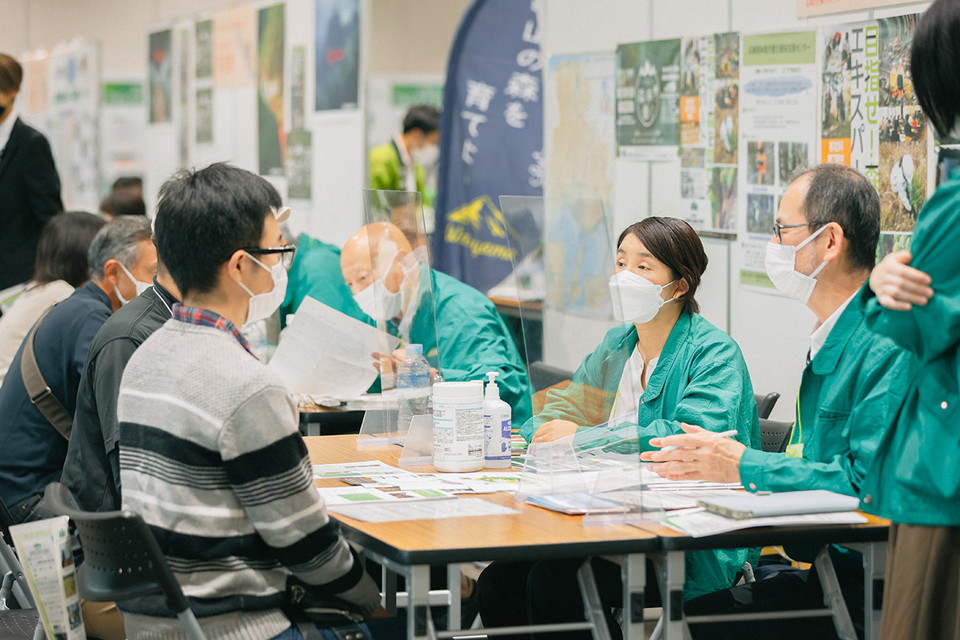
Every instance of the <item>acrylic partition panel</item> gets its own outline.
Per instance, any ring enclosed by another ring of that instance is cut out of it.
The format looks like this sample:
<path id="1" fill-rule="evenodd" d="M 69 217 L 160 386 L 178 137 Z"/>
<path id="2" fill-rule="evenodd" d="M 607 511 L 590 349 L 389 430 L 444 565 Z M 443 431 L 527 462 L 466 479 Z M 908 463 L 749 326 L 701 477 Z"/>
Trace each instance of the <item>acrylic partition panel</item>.
<path id="1" fill-rule="evenodd" d="M 349 238 L 341 255 L 344 277 L 361 307 L 374 321 L 383 334 L 399 338 L 400 346 L 395 350 L 387 348 L 388 340 L 384 340 L 384 348 L 370 356 L 370 366 L 380 369 L 379 392 L 383 402 L 381 407 L 365 413 L 358 444 L 381 443 L 385 440 L 403 444 L 412 421 L 417 425 L 429 425 L 429 420 L 412 420 L 417 416 L 432 416 L 429 388 L 398 388 L 397 370 L 406 356 L 406 345 L 419 344 L 433 374 L 443 370 L 438 344 L 434 298 L 434 276 L 431 269 L 420 192 L 363 190 L 365 225 Z"/>

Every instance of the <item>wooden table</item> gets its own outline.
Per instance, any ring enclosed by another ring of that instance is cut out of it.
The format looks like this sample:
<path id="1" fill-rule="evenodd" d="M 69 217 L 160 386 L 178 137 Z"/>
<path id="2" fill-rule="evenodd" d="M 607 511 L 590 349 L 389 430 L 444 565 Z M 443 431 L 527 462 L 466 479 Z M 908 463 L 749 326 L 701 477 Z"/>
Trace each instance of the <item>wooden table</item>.
<path id="1" fill-rule="evenodd" d="M 581 518 L 554 513 L 516 501 L 512 494 L 496 493 L 480 496 L 486 500 L 508 506 L 520 513 L 507 515 L 371 523 L 333 514 L 342 524 L 345 536 L 390 570 L 407 577 L 412 614 L 408 618 L 408 638 L 426 637 L 428 620 L 428 570 L 430 564 L 444 564 L 455 567 L 461 562 L 504 560 L 527 560 L 615 556 L 623 568 L 625 589 L 624 604 L 625 631 L 630 637 L 642 638 L 642 610 L 636 611 L 635 603 L 642 603 L 645 577 L 645 554 L 657 548 L 657 535 L 636 527 L 624 525 L 584 526 Z M 401 448 L 393 445 L 356 445 L 356 436 L 305 437 L 312 463 L 317 464 L 377 460 L 396 465 Z M 585 563 L 580 578 L 584 588 L 588 617 L 596 621 L 595 637 L 602 639 L 608 636 L 589 562 Z M 459 620 L 459 600 L 453 594 L 450 620 Z M 317 480 L 318 486 L 341 486 L 337 480 Z M 549 628 L 586 628 L 584 623 L 572 625 L 549 625 Z M 417 472 L 433 472 L 433 466 L 405 468 Z M 459 568 L 452 575 L 451 586 L 459 583 Z M 452 637 L 454 632 L 439 632 L 438 637 Z"/>
<path id="2" fill-rule="evenodd" d="M 688 638 L 687 624 L 691 623 L 776 618 L 799 618 L 832 616 L 840 637 L 856 640 L 856 634 L 837 579 L 835 570 L 827 550 L 828 544 L 840 544 L 862 553 L 864 568 L 864 629 L 867 640 L 879 638 L 884 568 L 889 521 L 866 514 L 868 523 L 853 525 L 827 525 L 753 528 L 698 538 L 694 538 L 661 525 L 643 525 L 645 530 L 658 536 L 660 549 L 650 555 L 656 567 L 663 607 L 662 626 L 664 640 Z M 724 614 L 713 616 L 684 616 L 682 604 L 682 592 L 685 576 L 685 553 L 689 551 L 785 545 L 804 544 L 822 545 L 815 562 L 823 589 L 826 608 L 822 609 L 746 614 Z"/>

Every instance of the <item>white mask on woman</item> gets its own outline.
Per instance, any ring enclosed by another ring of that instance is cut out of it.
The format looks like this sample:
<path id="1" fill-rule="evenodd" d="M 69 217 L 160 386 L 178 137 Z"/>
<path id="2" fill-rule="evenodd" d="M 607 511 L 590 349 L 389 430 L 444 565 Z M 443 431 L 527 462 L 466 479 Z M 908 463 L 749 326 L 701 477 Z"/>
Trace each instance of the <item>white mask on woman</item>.
<path id="1" fill-rule="evenodd" d="M 797 245 L 785 245 L 772 240 L 767 244 L 765 259 L 765 268 L 768 276 L 778 291 L 784 295 L 806 303 L 813 291 L 817 282 L 816 277 L 828 262 L 824 260 L 809 276 L 795 270 L 797 252 L 812 241 L 828 227 L 824 225 Z"/>
<path id="2" fill-rule="evenodd" d="M 676 280 L 665 285 L 658 285 L 629 270 L 625 269 L 612 275 L 608 282 L 613 305 L 614 317 L 620 322 L 646 323 L 653 319 L 663 305 L 675 299 L 664 300 L 661 295 L 664 288 L 678 281 Z"/>
<path id="3" fill-rule="evenodd" d="M 273 287 L 270 291 L 258 294 L 254 294 L 242 281 L 238 281 L 241 287 L 251 296 L 248 302 L 248 312 L 245 325 L 269 317 L 281 304 L 285 298 L 288 276 L 282 260 L 278 261 L 273 267 L 269 267 L 245 251 L 247 256 L 262 268 L 270 272 L 273 282 Z"/>

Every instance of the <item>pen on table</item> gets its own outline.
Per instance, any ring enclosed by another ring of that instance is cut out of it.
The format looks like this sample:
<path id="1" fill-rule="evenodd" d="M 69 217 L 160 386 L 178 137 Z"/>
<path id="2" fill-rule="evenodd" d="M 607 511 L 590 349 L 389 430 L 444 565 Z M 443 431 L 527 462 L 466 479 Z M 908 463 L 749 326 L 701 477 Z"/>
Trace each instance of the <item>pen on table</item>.
<path id="1" fill-rule="evenodd" d="M 712 434 L 715 438 L 724 437 L 731 437 L 737 435 L 738 430 L 734 429 L 733 430 L 729 430 Z M 667 452 L 675 450 L 681 447 L 674 445 L 668 445 L 668 446 L 660 448 L 659 452 Z"/>

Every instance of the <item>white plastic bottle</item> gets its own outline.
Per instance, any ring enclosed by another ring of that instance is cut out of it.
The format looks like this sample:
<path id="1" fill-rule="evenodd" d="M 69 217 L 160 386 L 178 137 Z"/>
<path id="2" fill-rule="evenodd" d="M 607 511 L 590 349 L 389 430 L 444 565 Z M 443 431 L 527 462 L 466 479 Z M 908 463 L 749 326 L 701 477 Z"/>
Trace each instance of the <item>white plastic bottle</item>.
<path id="1" fill-rule="evenodd" d="M 495 381 L 500 372 L 493 371 L 486 373 L 488 380 L 483 406 L 484 434 L 484 450 L 485 468 L 509 468 L 511 464 L 511 437 L 512 415 L 510 405 L 500 399 L 498 386 Z"/>
<path id="2" fill-rule="evenodd" d="M 435 383 L 433 387 L 434 451 L 434 467 L 441 472 L 468 472 L 482 470 L 484 465 L 483 388 L 482 380 L 470 382 L 445 382 Z"/>

